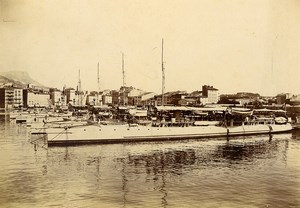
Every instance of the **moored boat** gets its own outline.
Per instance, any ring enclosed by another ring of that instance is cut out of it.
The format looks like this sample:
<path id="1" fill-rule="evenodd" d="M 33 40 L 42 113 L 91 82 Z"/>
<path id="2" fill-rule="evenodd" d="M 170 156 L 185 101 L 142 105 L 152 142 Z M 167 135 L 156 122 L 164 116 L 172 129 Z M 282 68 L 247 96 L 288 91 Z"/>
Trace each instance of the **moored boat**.
<path id="1" fill-rule="evenodd" d="M 32 135 L 47 135 L 47 141 L 49 146 L 54 145 L 74 145 L 81 144 L 104 143 L 129 142 L 165 140 L 175 139 L 198 138 L 228 136 L 239 136 L 257 134 L 264 134 L 281 133 L 291 131 L 292 127 L 290 123 L 280 124 L 273 123 L 267 124 L 257 124 L 237 126 L 232 127 L 218 126 L 177 125 L 151 126 L 132 125 L 128 124 L 124 125 L 103 125 L 96 123 L 92 124 L 82 124 L 75 126 L 66 125 L 63 127 L 53 127 L 41 129 L 37 129 L 31 132 Z"/>

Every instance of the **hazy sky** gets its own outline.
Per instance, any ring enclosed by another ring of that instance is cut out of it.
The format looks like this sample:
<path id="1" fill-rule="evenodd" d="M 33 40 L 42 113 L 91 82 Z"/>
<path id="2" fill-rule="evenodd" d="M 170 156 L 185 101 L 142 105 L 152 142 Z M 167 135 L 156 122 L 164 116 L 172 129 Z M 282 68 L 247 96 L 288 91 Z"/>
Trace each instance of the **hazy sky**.
<path id="1" fill-rule="evenodd" d="M 0 36 L 0 71 L 19 70 L 27 71 L 31 77 L 48 86 L 62 87 L 64 85 L 76 87 L 78 80 L 78 70 L 81 70 L 82 87 L 87 90 L 97 89 L 97 62 L 100 62 L 101 89 L 117 89 L 122 85 L 121 52 L 125 53 L 126 84 L 150 91 L 161 92 L 161 39 L 164 38 L 164 51 L 166 74 L 166 91 L 179 90 L 199 90 L 203 84 L 213 85 L 223 93 L 234 93 L 240 91 L 258 92 L 264 95 L 271 95 L 282 92 L 300 93 L 300 0 L 138 0 L 4 0 L 0 0 L 1 11 Z"/>

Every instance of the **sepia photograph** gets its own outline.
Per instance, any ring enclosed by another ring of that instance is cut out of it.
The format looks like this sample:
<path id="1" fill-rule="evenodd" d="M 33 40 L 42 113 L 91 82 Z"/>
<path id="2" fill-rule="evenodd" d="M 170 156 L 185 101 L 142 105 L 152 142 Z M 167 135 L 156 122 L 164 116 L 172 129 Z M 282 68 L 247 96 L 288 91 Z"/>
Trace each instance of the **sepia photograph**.
<path id="1" fill-rule="evenodd" d="M 0 0 L 0 208 L 164 208 L 300 208 L 300 0 Z"/>

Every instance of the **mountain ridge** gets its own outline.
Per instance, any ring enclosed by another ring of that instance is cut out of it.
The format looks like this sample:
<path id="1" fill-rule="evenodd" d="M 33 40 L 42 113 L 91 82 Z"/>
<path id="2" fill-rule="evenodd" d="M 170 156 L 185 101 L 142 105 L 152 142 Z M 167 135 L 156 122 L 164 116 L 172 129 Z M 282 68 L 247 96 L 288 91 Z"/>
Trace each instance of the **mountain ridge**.
<path id="1" fill-rule="evenodd" d="M 7 71 L 5 72 L 0 72 L 0 83 L 5 84 L 11 83 L 19 87 L 24 87 L 29 84 L 33 84 L 37 86 L 45 87 L 44 85 L 31 78 L 27 72 L 23 71 Z"/>

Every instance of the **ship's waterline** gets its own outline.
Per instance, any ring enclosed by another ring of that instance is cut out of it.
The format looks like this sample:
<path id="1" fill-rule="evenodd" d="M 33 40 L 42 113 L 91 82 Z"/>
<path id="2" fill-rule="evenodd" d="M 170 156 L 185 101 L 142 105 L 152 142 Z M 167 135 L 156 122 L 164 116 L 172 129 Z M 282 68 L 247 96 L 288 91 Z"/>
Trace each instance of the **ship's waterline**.
<path id="1" fill-rule="evenodd" d="M 283 125 L 270 124 L 245 125 L 227 128 L 219 126 L 187 126 L 183 124 L 182 126 L 165 126 L 161 127 L 132 125 L 83 125 L 74 127 L 56 128 L 43 128 L 31 129 L 31 135 L 40 135 L 44 138 L 45 134 L 48 145 L 72 145 L 83 144 L 106 143 L 133 142 L 168 140 L 176 140 L 192 138 L 221 137 L 219 136 L 227 137 L 243 135 L 260 134 L 268 134 L 288 132 L 292 130 L 292 126 L 288 123 Z M 37 139 L 33 137 L 32 141 L 37 141 Z"/>

